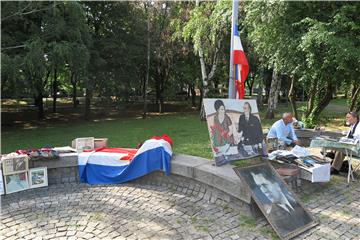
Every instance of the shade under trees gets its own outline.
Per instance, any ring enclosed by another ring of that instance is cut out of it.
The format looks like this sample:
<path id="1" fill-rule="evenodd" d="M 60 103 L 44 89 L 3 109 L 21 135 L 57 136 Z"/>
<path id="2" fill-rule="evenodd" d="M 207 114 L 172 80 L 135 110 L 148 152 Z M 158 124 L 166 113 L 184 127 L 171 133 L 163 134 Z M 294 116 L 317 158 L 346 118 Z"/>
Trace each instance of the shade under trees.
<path id="1" fill-rule="evenodd" d="M 227 87 L 231 25 L 231 2 L 222 0 L 214 2 L 203 1 L 187 2 L 106 2 L 1 2 L 1 70 L 2 98 L 32 97 L 38 108 L 39 119 L 44 118 L 43 98 L 51 96 L 54 100 L 52 109 L 55 113 L 58 95 L 64 88 L 72 98 L 73 108 L 77 107 L 78 97 L 85 95 L 84 114 L 86 120 L 90 118 L 92 98 L 96 97 L 115 106 L 131 101 L 145 101 L 153 101 L 158 104 L 157 111 L 164 112 L 164 100 L 175 98 L 184 93 L 192 106 L 201 106 L 201 97 L 227 97 Z M 268 109 L 267 117 L 272 118 L 276 111 L 280 96 L 290 102 L 295 115 L 303 118 L 308 126 L 314 126 L 319 121 L 321 113 L 338 92 L 343 92 L 347 96 L 349 110 L 360 111 L 360 2 L 252 2 L 240 2 L 239 24 L 242 41 L 251 67 L 247 87 L 250 94 L 256 85 L 259 103 L 265 102 Z M 306 110 L 300 115 L 297 105 L 300 92 L 307 102 Z M 148 85 L 146 85 L 147 55 L 150 59 Z M 196 96 L 196 90 L 200 91 L 200 96 Z"/>

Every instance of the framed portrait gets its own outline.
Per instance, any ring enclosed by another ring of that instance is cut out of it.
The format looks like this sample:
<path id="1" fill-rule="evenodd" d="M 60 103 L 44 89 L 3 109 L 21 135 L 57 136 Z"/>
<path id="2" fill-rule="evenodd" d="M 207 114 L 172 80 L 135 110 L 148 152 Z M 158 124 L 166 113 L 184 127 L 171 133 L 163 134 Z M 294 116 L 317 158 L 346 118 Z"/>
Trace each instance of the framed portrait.
<path id="1" fill-rule="evenodd" d="M 5 184 L 6 194 L 17 192 L 24 190 L 29 189 L 28 174 L 27 172 L 19 172 L 21 173 L 16 173 L 4 176 L 5 180 Z"/>
<path id="2" fill-rule="evenodd" d="M 8 157 L 4 157 L 2 162 L 3 170 L 4 175 L 12 174 L 14 173 L 27 171 L 28 169 L 28 162 L 29 158 L 27 155 L 23 154 L 21 155 L 13 156 L 13 155 Z"/>
<path id="3" fill-rule="evenodd" d="M 47 169 L 47 167 L 43 167 L 39 168 L 33 168 L 29 170 L 29 180 L 30 188 L 36 188 L 41 187 L 48 186 Z"/>
<path id="4" fill-rule="evenodd" d="M 4 189 L 3 178 L 2 171 L 0 168 L 0 195 L 3 195 L 5 193 Z"/>
<path id="5" fill-rule="evenodd" d="M 237 99 L 204 99 L 204 105 L 211 144 L 212 151 L 214 156 L 216 165 L 219 166 L 230 161 L 252 158 L 264 154 L 265 144 L 259 115 L 256 100 L 252 99 L 241 100 Z"/>
<path id="6" fill-rule="evenodd" d="M 311 228 L 317 225 L 318 223 L 300 203 L 293 192 L 288 189 L 285 183 L 271 165 L 267 163 L 259 164 L 242 168 L 238 167 L 234 168 L 234 171 L 247 186 L 251 193 L 253 199 L 277 234 L 282 239 L 290 239 Z"/>
<path id="7" fill-rule="evenodd" d="M 78 152 L 82 152 L 83 150 L 87 150 L 94 149 L 94 137 L 88 137 L 86 138 L 76 138 L 75 141 L 75 148 L 77 151 Z"/>

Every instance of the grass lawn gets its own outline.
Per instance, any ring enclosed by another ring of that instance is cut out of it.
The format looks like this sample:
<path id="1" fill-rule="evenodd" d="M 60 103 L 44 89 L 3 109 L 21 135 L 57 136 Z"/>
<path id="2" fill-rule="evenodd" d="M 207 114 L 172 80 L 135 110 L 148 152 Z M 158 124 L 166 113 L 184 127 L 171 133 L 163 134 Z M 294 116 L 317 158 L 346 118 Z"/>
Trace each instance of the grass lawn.
<path id="1" fill-rule="evenodd" d="M 157 116 L 151 117 L 145 120 L 133 118 L 129 119 L 122 119 L 106 121 L 74 123 L 64 124 L 55 124 L 51 126 L 39 128 L 35 127 L 27 129 L 13 129 L 9 131 L 2 129 L 1 153 L 8 153 L 18 149 L 37 148 L 47 146 L 65 146 L 71 144 L 72 139 L 79 137 L 87 137 L 91 136 L 98 137 L 105 137 L 109 139 L 109 146 L 114 147 L 127 147 L 134 148 L 139 143 L 155 135 L 168 134 L 174 141 L 174 152 L 183 153 L 200 156 L 208 158 L 212 157 L 206 122 L 201 122 L 198 114 L 174 115 Z"/>
<path id="2" fill-rule="evenodd" d="M 8 153 L 19 149 L 38 148 L 48 146 L 68 146 L 74 138 L 81 137 L 104 137 L 109 138 L 109 147 L 125 147 L 134 148 L 139 143 L 155 135 L 168 134 L 174 141 L 174 152 L 199 156 L 212 159 L 209 136 L 206 122 L 200 121 L 198 113 L 185 113 L 181 113 L 158 115 L 152 116 L 145 120 L 140 118 L 132 117 L 108 120 L 102 119 L 88 122 L 80 121 L 71 121 L 68 123 L 51 123 L 44 125 L 29 124 L 22 127 L 2 127 L 1 140 L 1 153 Z M 330 104 L 324 112 L 323 121 L 323 125 L 329 130 L 344 130 L 343 121 L 346 108 L 342 102 L 337 101 L 333 104 Z M 274 119 L 268 121 L 264 118 L 266 109 L 262 109 L 260 113 L 263 129 L 269 129 L 273 122 L 280 118 L 281 112 L 290 110 L 290 104 L 281 104 Z"/>

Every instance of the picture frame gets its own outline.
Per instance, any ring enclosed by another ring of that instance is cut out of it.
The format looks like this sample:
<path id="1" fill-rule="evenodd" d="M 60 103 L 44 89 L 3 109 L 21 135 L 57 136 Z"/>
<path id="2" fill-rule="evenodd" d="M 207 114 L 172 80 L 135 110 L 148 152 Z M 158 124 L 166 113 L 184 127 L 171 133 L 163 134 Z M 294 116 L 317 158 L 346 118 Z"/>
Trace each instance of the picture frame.
<path id="1" fill-rule="evenodd" d="M 216 166 L 220 166 L 229 162 L 239 160 L 252 158 L 258 156 L 262 156 L 266 154 L 265 143 L 259 113 L 255 99 L 216 99 L 204 98 L 204 106 L 212 150 Z"/>
<path id="2" fill-rule="evenodd" d="M 253 199 L 278 236 L 282 239 L 287 240 L 292 238 L 319 224 L 314 218 L 302 205 L 294 193 L 288 189 L 285 182 L 281 178 L 274 168 L 268 163 L 262 163 L 246 167 L 235 167 L 234 170 L 249 190 Z"/>
<path id="3" fill-rule="evenodd" d="M 3 176 L 1 168 L 0 171 L 0 195 L 4 195 L 5 193 L 4 187 Z"/>
<path id="4" fill-rule="evenodd" d="M 81 151 L 88 149 L 86 150 L 94 149 L 94 145 L 95 139 L 94 137 L 88 137 L 84 138 L 76 138 L 75 141 L 75 148 L 77 151 L 78 152 L 83 152 Z"/>
<path id="5" fill-rule="evenodd" d="M 33 168 L 29 170 L 29 187 L 32 188 L 36 188 L 48 186 L 48 180 L 47 171 L 47 167 L 41 167 L 37 168 Z"/>
<path id="6" fill-rule="evenodd" d="M 21 155 L 5 157 L 1 158 L 3 159 L 2 164 L 3 174 L 6 175 L 28 171 L 29 162 L 29 158 L 27 155 L 23 154 L 21 154 Z"/>
<path id="7" fill-rule="evenodd" d="M 6 194 L 14 193 L 28 189 L 29 189 L 28 172 L 26 171 L 24 172 L 20 172 L 7 175 L 4 176 L 5 182 L 5 186 Z"/>

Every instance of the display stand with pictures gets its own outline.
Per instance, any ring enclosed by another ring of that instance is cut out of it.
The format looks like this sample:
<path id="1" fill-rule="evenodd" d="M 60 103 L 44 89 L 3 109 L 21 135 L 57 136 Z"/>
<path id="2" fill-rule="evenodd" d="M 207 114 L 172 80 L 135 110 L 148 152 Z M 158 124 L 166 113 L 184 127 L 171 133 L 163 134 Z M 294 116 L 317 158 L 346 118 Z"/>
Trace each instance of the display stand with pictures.
<path id="1" fill-rule="evenodd" d="M 23 154 L 19 155 L 14 155 L 6 156 L 2 158 L 2 168 L 4 176 L 5 189 L 7 194 L 16 192 L 28 189 L 29 187 L 28 176 L 29 158 L 26 154 Z"/>
<path id="2" fill-rule="evenodd" d="M 290 239 L 315 226 L 318 224 L 310 214 L 300 203 L 293 192 L 289 190 L 284 182 L 272 166 L 268 162 L 247 167 L 237 167 L 233 169 L 248 188 L 251 193 L 252 197 L 257 205 L 277 234 L 282 239 Z"/>
<path id="3" fill-rule="evenodd" d="M 37 168 L 33 168 L 29 170 L 29 178 L 30 188 L 36 188 L 41 187 L 48 186 L 47 169 L 47 167 L 41 167 Z"/>
<path id="4" fill-rule="evenodd" d="M 215 160 L 216 165 L 219 166 L 235 160 L 247 159 L 264 154 L 265 143 L 263 139 L 263 134 L 258 111 L 256 100 L 252 99 L 243 100 L 235 99 L 204 99 L 204 105 L 210 138 L 211 140 L 212 150 Z"/>

